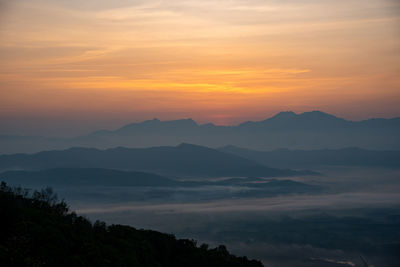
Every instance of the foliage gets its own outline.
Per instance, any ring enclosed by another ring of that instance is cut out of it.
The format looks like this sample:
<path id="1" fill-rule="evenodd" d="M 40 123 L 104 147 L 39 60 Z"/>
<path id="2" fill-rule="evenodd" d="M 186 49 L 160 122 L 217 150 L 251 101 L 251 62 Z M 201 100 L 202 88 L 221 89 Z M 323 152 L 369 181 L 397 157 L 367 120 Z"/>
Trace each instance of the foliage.
<path id="1" fill-rule="evenodd" d="M 27 190 L 20 188 L 10 188 L 3 181 L 0 186 L 0 213 L 2 218 L 0 228 L 0 261 L 3 266 L 140 266 L 159 267 L 200 266 L 237 267 L 241 266 L 258 267 L 263 265 L 259 262 L 242 257 L 237 257 L 230 254 L 224 245 L 211 249 L 205 244 L 198 246 L 194 240 L 178 239 L 171 235 L 149 230 L 138 230 L 130 226 L 116 225 L 107 226 L 104 222 L 97 221 L 92 224 L 89 220 L 70 211 L 66 203 L 57 199 L 57 195 L 49 188 L 31 193 Z"/>

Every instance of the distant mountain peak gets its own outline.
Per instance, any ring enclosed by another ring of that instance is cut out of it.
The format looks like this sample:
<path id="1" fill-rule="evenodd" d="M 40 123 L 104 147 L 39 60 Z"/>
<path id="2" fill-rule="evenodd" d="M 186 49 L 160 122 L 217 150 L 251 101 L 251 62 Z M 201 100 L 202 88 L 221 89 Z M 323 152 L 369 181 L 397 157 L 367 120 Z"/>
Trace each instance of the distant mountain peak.
<path id="1" fill-rule="evenodd" d="M 305 112 L 299 115 L 300 116 L 304 117 L 317 118 L 322 118 L 320 119 L 327 118 L 332 118 L 339 119 L 339 118 L 335 116 L 328 113 L 316 110 L 313 111 Z"/>
<path id="2" fill-rule="evenodd" d="M 297 114 L 295 112 L 291 111 L 282 111 L 278 113 L 274 116 L 296 116 Z"/>
<path id="3" fill-rule="evenodd" d="M 322 111 L 316 110 L 312 110 L 314 111 L 309 111 L 297 114 L 295 112 L 291 111 L 285 111 L 277 113 L 277 114 L 270 118 L 271 119 L 278 119 L 297 118 L 322 118 L 320 119 L 329 118 L 337 118 L 337 117 L 328 113 Z"/>
<path id="4" fill-rule="evenodd" d="M 197 146 L 189 143 L 181 142 L 183 143 L 181 143 L 178 145 L 176 146 L 179 147 L 193 147 Z"/>
<path id="5" fill-rule="evenodd" d="M 151 120 L 147 120 L 142 122 L 136 123 L 132 123 L 132 125 L 145 124 L 156 124 L 162 121 L 158 120 L 160 119 L 154 118 Z"/>
<path id="6" fill-rule="evenodd" d="M 298 116 L 297 114 L 292 111 L 283 111 L 278 113 L 272 117 L 271 116 L 271 120 L 273 118 L 277 118 L 275 119 L 280 118 L 278 119 L 285 118 L 292 118 Z"/>
<path id="7" fill-rule="evenodd" d="M 165 122 L 186 122 L 193 123 L 197 125 L 197 123 L 191 118 L 185 118 L 187 119 L 182 119 L 167 121 Z"/>
<path id="8" fill-rule="evenodd" d="M 280 112 L 273 116 L 263 121 L 247 121 L 235 126 L 217 126 L 212 123 L 208 123 L 200 125 L 195 121 L 191 118 L 178 119 L 174 120 L 160 120 L 157 118 L 140 122 L 128 124 L 116 130 L 117 132 L 126 130 L 130 131 L 134 130 L 138 130 L 139 128 L 148 130 L 154 127 L 158 129 L 161 127 L 167 127 L 170 129 L 181 130 L 194 129 L 198 127 L 205 129 L 217 127 L 223 127 L 227 128 L 232 127 L 244 127 L 248 126 L 273 122 L 283 124 L 298 121 L 304 122 L 305 121 L 309 121 L 313 124 L 316 120 L 337 121 L 346 121 L 343 119 L 335 116 L 318 110 L 309 111 L 297 114 L 292 111 L 284 111 Z"/>
<path id="9" fill-rule="evenodd" d="M 174 128 L 178 130 L 180 126 L 183 130 L 184 129 L 196 127 L 199 125 L 191 118 L 185 119 L 172 120 L 160 121 L 159 119 L 155 118 L 154 119 L 141 122 L 128 124 L 116 130 L 116 132 L 122 132 L 129 131 L 127 132 L 138 130 L 145 130 L 158 129 L 161 127 L 165 127 Z"/>
<path id="10" fill-rule="evenodd" d="M 184 123 L 189 124 L 193 124 L 197 125 L 197 123 L 191 118 L 180 119 L 172 120 L 166 120 L 162 121 L 156 118 L 155 118 L 152 120 L 145 121 L 141 123 L 135 123 L 137 124 L 141 124 L 151 122 L 157 123 L 170 124 L 177 124 L 175 123 L 182 124 Z"/>
<path id="11" fill-rule="evenodd" d="M 194 149 L 197 150 L 201 149 L 202 150 L 212 150 L 211 148 L 207 147 L 194 144 L 182 142 L 181 144 L 180 142 L 180 144 L 176 146 L 176 148 L 183 149 L 192 149 L 190 150 Z"/>

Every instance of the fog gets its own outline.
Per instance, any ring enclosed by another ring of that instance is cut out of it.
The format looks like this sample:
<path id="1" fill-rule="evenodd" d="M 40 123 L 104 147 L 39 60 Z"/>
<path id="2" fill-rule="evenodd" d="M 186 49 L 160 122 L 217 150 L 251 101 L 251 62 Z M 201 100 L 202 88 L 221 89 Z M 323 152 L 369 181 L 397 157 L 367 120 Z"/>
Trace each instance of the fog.
<path id="1" fill-rule="evenodd" d="M 48 181 L 60 198 L 66 200 L 72 210 L 88 218 L 92 221 L 101 220 L 111 224 L 123 224 L 142 229 L 150 229 L 173 234 L 180 238 L 188 238 L 197 240 L 198 244 L 207 243 L 212 247 L 223 244 L 234 254 L 262 260 L 266 266 L 364 266 L 364 261 L 368 261 L 369 266 L 396 266 L 399 260 L 400 218 L 400 169 L 386 168 L 329 166 L 325 167 L 317 166 L 312 169 L 320 174 L 301 175 L 275 178 L 237 177 L 197 177 L 195 181 L 192 177 L 180 177 L 176 183 L 150 186 L 134 185 L 102 184 L 101 176 L 88 179 L 86 184 L 75 184 L 83 178 L 67 179 L 69 183 L 62 183 L 63 179 L 58 178 L 41 180 L 40 172 L 27 172 L 20 175 L 33 174 L 37 176 L 25 176 L 22 186 L 37 189 L 45 187 L 44 181 Z M 7 173 L 3 173 L 1 178 L 6 180 L 10 185 L 18 185 L 18 176 L 8 177 Z M 85 173 L 85 169 L 70 169 L 73 174 Z M 55 169 L 51 174 L 66 173 L 66 169 Z M 120 177 L 114 177 L 114 181 L 124 181 Z M 95 169 L 101 173 L 105 173 L 105 169 Z M 124 173 L 113 172 L 114 176 Z M 147 179 L 155 179 L 150 174 Z"/>
<path id="2" fill-rule="evenodd" d="M 194 239 L 212 246 L 224 243 L 233 253 L 263 260 L 266 266 L 363 266 L 362 256 L 373 266 L 396 266 L 400 223 L 400 171 L 391 169 L 334 167 L 318 169 L 322 176 L 297 176 L 290 179 L 322 187 L 321 191 L 299 194 L 293 193 L 263 194 L 261 189 L 255 188 L 224 186 L 203 186 L 194 188 L 172 187 L 153 188 L 149 187 L 103 187 L 99 186 L 75 187 L 58 186 L 54 188 L 61 198 L 65 198 L 73 210 L 93 220 L 103 220 L 109 223 L 127 224 L 139 228 L 151 229 L 174 234 L 178 237 Z"/>

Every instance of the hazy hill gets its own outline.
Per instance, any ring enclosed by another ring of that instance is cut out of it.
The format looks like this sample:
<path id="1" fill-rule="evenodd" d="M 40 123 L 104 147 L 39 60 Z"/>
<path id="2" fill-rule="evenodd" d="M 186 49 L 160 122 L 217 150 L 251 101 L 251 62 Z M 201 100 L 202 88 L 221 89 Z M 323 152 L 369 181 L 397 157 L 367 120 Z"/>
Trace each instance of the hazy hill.
<path id="1" fill-rule="evenodd" d="M 130 226 L 116 225 L 107 226 L 104 222 L 97 221 L 93 224 L 85 218 L 69 211 L 65 202 L 58 202 L 56 196 L 49 190 L 37 191 L 30 195 L 20 188 L 13 189 L 2 183 L 0 187 L 0 210 L 2 217 L 0 231 L 0 261 L 3 266 L 102 266 L 173 267 L 185 267 L 189 266 L 198 267 L 262 267 L 261 262 L 231 255 L 223 245 L 211 250 L 206 243 L 198 247 L 194 240 L 182 239 L 177 239 L 172 235 L 149 230 L 138 230 Z"/>
<path id="2" fill-rule="evenodd" d="M 269 151 L 263 151 L 253 150 L 231 146 L 226 146 L 218 149 L 221 151 L 236 155 L 265 164 L 282 168 L 311 168 L 320 165 L 362 166 L 372 166 L 396 168 L 400 168 L 400 151 L 379 151 L 367 150 L 353 147 L 349 148 L 337 149 L 307 150 L 298 150 L 280 149 Z"/>
<path id="3" fill-rule="evenodd" d="M 96 168 L 59 168 L 55 169 L 51 169 L 31 171 L 8 171 L 0 173 L 0 179 L 12 185 L 18 185 L 40 187 L 44 185 L 49 186 L 94 186 L 155 187 L 187 187 L 210 186 L 236 186 L 256 188 L 261 188 L 282 191 L 283 188 L 286 192 L 307 191 L 314 191 L 318 188 L 304 183 L 288 180 L 265 179 L 256 177 L 236 178 L 231 178 L 214 181 L 180 181 L 154 174 L 142 172 L 125 171 Z"/>
<path id="4" fill-rule="evenodd" d="M 34 170 L 54 168 L 105 168 L 121 170 L 146 171 L 162 174 L 184 176 L 212 176 L 216 177 L 227 176 L 259 176 L 263 177 L 282 176 L 287 176 L 301 174 L 313 174 L 310 172 L 298 172 L 286 169 L 286 170 L 271 168 L 261 164 L 232 154 L 221 152 L 217 150 L 201 146 L 186 144 L 182 144 L 175 147 L 167 147 L 169 146 L 137 149 L 119 147 L 111 149 L 103 150 L 88 148 L 73 148 L 65 150 L 40 152 L 35 154 L 24 154 L 4 155 L 0 156 L 0 170 Z"/>
<path id="5" fill-rule="evenodd" d="M 56 169 L 50 169 L 35 171 L 9 171 L 0 173 L 0 180 L 3 180 L 12 185 L 35 186 L 56 186 L 60 185 L 77 186 L 158 186 L 175 186 L 180 184 L 179 182 L 154 174 L 142 172 L 124 171 L 96 168 L 60 168 Z"/>
<path id="6" fill-rule="evenodd" d="M 253 149 L 264 150 L 270 150 L 284 147 L 292 149 L 323 149 L 327 148 L 334 149 L 345 147 L 359 147 L 367 149 L 381 150 L 400 149 L 400 118 L 386 119 L 371 119 L 360 121 L 350 121 L 319 111 L 306 112 L 301 114 L 296 114 L 290 111 L 280 113 L 268 119 L 254 122 L 250 121 L 233 126 L 217 126 L 211 123 L 200 125 L 191 119 L 184 119 L 169 121 L 162 121 L 155 119 L 137 123 L 131 123 L 114 130 L 99 130 L 88 135 L 71 138 L 49 138 L 34 136 L 22 136 L 0 135 L 0 153 L 36 152 L 53 149 L 64 149 L 74 146 L 80 146 L 100 148 L 107 148 L 120 146 L 131 147 L 169 146 L 179 144 L 183 142 L 213 147 L 232 145 Z"/>
<path id="7" fill-rule="evenodd" d="M 94 133 L 92 135 L 111 134 L 136 135 L 137 134 L 160 131 L 164 133 L 171 133 L 175 134 L 183 131 L 187 133 L 195 132 L 199 126 L 196 122 L 191 119 L 185 119 L 169 121 L 161 121 L 155 118 L 155 119 L 142 122 L 143 123 L 134 123 L 126 125 L 114 131 L 106 131 Z"/>

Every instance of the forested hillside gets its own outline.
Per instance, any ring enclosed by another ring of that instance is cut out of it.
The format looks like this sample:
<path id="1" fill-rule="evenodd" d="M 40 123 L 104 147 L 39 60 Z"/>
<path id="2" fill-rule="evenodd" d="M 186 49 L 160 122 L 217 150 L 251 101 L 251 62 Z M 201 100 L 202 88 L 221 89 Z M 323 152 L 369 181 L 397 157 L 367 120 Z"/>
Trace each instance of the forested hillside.
<path id="1" fill-rule="evenodd" d="M 198 246 L 194 240 L 182 239 L 177 239 L 172 235 L 149 230 L 139 230 L 129 226 L 117 225 L 107 225 L 103 222 L 97 221 L 93 224 L 87 219 L 69 210 L 67 204 L 63 201 L 58 201 L 56 196 L 50 188 L 30 193 L 26 190 L 19 188 L 11 188 L 2 181 L 0 191 L 0 212 L 2 216 L 0 229 L 0 261 L 3 266 L 143 266 L 156 267 L 203 266 L 233 267 L 237 266 L 262 267 L 261 262 L 231 255 L 223 245 L 216 248 L 211 249 L 205 244 Z"/>

